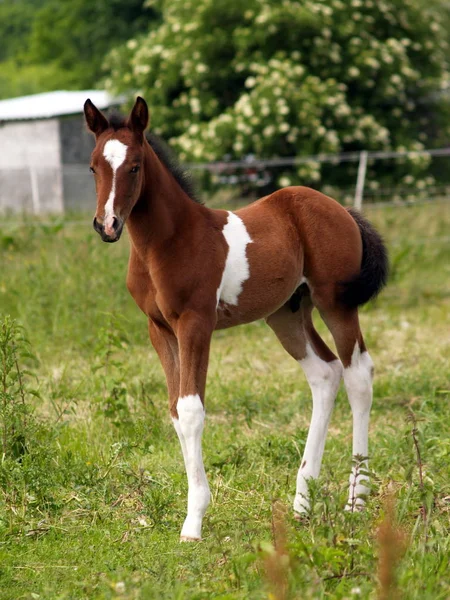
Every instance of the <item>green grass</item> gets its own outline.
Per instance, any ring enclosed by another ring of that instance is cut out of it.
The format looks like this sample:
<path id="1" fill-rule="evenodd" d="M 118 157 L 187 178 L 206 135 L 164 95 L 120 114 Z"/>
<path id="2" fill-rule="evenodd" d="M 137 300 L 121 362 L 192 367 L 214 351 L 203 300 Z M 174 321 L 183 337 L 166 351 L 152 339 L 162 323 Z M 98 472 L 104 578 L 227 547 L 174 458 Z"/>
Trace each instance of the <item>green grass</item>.
<path id="1" fill-rule="evenodd" d="M 376 367 L 370 445 L 373 493 L 363 514 L 343 513 L 351 458 L 351 417 L 345 394 L 340 390 L 330 429 L 320 481 L 314 486 L 311 518 L 301 524 L 293 520 L 290 511 L 300 457 L 305 443 L 311 407 L 309 390 L 299 366 L 287 356 L 268 328 L 259 322 L 214 335 L 207 391 L 207 421 L 204 437 L 204 455 L 213 499 L 204 521 L 204 542 L 186 545 L 178 542 L 185 511 L 187 488 L 181 454 L 169 417 L 162 370 L 147 338 L 147 324 L 125 289 L 128 240 L 114 245 L 103 245 L 90 227 L 90 218 L 72 226 L 56 221 L 50 225 L 4 223 L 0 235 L 0 324 L 7 313 L 22 324 L 39 363 L 26 356 L 22 360 L 25 390 L 37 390 L 39 397 L 25 396 L 35 413 L 27 414 L 26 451 L 15 458 L 4 455 L 0 465 L 0 598 L 142 599 L 376 598 L 378 585 L 378 527 L 383 519 L 385 497 L 395 495 L 397 526 L 406 538 L 406 550 L 397 570 L 397 584 L 403 599 L 433 600 L 450 598 L 450 407 L 450 360 L 448 326 L 450 302 L 449 204 L 371 210 L 368 214 L 388 241 L 393 268 L 391 284 L 377 301 L 361 311 L 362 328 Z M 421 488 L 410 412 L 417 420 L 417 439 L 423 462 L 424 483 Z M 282 523 L 272 517 L 272 504 L 276 499 L 289 509 Z M 321 333 L 331 341 L 320 322 Z"/>

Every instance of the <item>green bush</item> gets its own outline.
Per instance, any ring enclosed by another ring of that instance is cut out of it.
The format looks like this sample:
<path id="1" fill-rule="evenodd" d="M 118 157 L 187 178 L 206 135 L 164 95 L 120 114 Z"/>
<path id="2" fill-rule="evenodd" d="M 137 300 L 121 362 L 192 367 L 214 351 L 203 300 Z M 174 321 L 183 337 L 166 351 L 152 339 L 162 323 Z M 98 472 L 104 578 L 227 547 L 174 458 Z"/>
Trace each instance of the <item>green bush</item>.
<path id="1" fill-rule="evenodd" d="M 150 3 L 161 11 L 163 19 L 160 26 L 112 51 L 105 62 L 112 75 L 105 82 L 111 91 L 133 90 L 145 96 L 151 105 L 154 130 L 170 140 L 185 161 L 220 161 L 225 156 L 240 158 L 252 153 L 260 157 L 307 155 L 355 150 L 421 149 L 429 143 L 434 124 L 441 123 L 443 140 L 449 127 L 442 122 L 445 111 L 437 103 L 430 109 L 427 103 L 431 94 L 448 84 L 449 78 L 446 33 L 435 5 L 399 0 L 388 2 L 325 0 L 282 1 L 272 0 L 248 0 L 244 3 L 237 0 L 156 0 Z M 320 163 L 312 162 L 298 167 L 297 175 L 306 183 L 318 181 L 321 175 Z M 279 176 L 281 185 L 289 185 L 289 175 Z M 416 158 L 417 168 L 423 168 L 426 160 Z"/>

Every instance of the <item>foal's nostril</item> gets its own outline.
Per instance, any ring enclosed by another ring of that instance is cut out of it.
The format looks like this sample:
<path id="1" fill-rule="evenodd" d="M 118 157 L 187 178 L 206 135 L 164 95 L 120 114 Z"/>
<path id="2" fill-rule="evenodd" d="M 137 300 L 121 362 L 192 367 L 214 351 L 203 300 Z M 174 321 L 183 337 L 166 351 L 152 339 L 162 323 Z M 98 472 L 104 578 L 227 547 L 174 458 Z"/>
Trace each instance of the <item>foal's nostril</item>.
<path id="1" fill-rule="evenodd" d="M 120 222 L 119 224 L 119 220 L 115 217 L 113 217 L 112 227 L 113 227 L 114 232 L 117 232 L 119 228 Z"/>
<path id="2" fill-rule="evenodd" d="M 96 218 L 97 217 L 94 217 L 93 222 L 93 227 L 96 232 L 100 233 L 102 228 L 100 224 L 98 222 Z"/>

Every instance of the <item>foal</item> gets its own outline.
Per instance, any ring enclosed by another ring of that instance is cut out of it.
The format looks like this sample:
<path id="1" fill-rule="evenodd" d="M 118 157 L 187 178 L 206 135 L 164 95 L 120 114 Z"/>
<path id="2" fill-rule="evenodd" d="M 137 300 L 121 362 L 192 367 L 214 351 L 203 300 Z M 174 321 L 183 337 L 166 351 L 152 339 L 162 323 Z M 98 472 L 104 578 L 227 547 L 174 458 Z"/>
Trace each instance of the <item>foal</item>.
<path id="1" fill-rule="evenodd" d="M 360 332 L 357 307 L 376 295 L 385 283 L 387 275 L 387 256 L 381 238 L 364 218 L 321 193 L 305 187 L 284 188 L 235 212 L 208 209 L 195 200 L 179 168 L 169 161 L 167 154 L 153 137 L 147 142 L 144 132 L 148 124 L 148 109 L 144 100 L 138 97 L 128 119 L 106 118 L 88 99 L 84 107 L 87 124 L 97 139 L 90 166 L 96 181 L 97 209 L 93 224 L 104 242 L 117 242 L 126 222 L 131 242 L 127 286 L 136 303 L 148 318 L 150 338 L 165 371 L 172 419 L 181 444 L 189 484 L 187 516 L 181 532 L 181 540 L 201 540 L 202 520 L 211 497 L 203 464 L 201 441 L 205 417 L 204 400 L 210 343 L 213 331 L 264 318 L 288 353 L 302 366 L 312 391 L 313 407 L 311 423 L 297 481 L 294 510 L 298 514 L 308 511 L 308 480 L 319 476 L 328 425 L 340 381 L 343 377 L 353 416 L 353 455 L 368 457 L 368 431 L 372 394 L 373 365 Z M 362 505 L 368 478 L 354 468 L 350 476 L 349 506 Z M 339 358 L 334 355 L 315 330 L 311 316 L 316 306 L 334 338 Z"/>

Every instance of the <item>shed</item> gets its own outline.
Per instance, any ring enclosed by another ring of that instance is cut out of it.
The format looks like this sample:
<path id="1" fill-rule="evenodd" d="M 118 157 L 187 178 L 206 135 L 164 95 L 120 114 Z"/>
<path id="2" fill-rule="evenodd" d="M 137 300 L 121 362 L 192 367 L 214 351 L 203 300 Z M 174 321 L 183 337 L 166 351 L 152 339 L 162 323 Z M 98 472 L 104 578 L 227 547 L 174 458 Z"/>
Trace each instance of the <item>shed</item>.
<path id="1" fill-rule="evenodd" d="M 84 124 L 83 105 L 89 97 L 98 108 L 105 109 L 121 104 L 124 99 L 111 97 L 106 91 L 94 90 L 78 91 L 57 91 L 10 99 L 0 101 L 0 212 L 61 213 L 67 211 L 89 210 L 94 205 L 94 185 L 88 170 L 89 160 L 95 142 Z"/>

